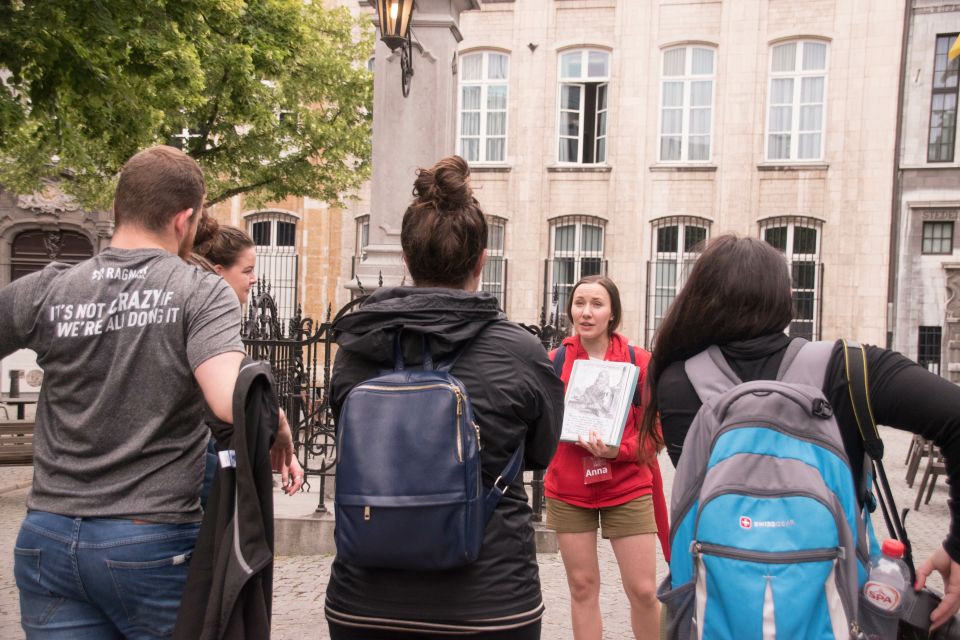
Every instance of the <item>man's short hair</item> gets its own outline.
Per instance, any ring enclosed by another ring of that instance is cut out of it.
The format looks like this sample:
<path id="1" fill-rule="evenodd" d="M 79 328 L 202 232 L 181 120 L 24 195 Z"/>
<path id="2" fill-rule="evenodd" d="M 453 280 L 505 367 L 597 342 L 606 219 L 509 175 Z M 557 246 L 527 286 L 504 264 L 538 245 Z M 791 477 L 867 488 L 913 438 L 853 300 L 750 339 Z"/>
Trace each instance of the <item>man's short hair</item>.
<path id="1" fill-rule="evenodd" d="M 129 159 L 122 168 L 114 199 L 114 210 L 116 226 L 135 225 L 154 232 L 162 231 L 176 213 L 192 207 L 197 214 L 201 209 L 205 193 L 205 184 L 202 171 L 195 160 L 176 148 L 162 145 L 152 147 L 139 152 Z"/>

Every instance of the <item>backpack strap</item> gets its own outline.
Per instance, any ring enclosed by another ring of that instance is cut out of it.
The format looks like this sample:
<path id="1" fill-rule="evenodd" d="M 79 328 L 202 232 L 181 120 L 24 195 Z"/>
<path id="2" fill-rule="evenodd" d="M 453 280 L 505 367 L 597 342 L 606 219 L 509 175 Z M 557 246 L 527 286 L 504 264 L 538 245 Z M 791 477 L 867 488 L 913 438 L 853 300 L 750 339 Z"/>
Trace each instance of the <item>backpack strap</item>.
<path id="1" fill-rule="evenodd" d="M 833 342 L 824 341 L 810 342 L 800 338 L 794 338 L 788 346 L 781 364 L 777 379 L 783 382 L 808 385 L 822 390 L 826 379 L 828 366 L 834 346 Z"/>
<path id="2" fill-rule="evenodd" d="M 685 372 L 690 382 L 703 404 L 738 385 L 742 382 L 727 362 L 718 346 L 712 345 L 705 350 L 685 361 L 684 366 Z"/>
<path id="3" fill-rule="evenodd" d="M 556 350 L 552 364 L 555 372 L 558 378 L 562 377 L 562 373 L 566 355 L 566 345 L 561 344 Z"/>
<path id="4" fill-rule="evenodd" d="M 512 454 L 503 470 L 494 482 L 492 487 L 487 493 L 484 499 L 484 522 L 488 521 L 495 509 L 499 501 L 522 470 L 522 466 L 524 449 L 524 445 L 521 443 L 517 450 Z"/>

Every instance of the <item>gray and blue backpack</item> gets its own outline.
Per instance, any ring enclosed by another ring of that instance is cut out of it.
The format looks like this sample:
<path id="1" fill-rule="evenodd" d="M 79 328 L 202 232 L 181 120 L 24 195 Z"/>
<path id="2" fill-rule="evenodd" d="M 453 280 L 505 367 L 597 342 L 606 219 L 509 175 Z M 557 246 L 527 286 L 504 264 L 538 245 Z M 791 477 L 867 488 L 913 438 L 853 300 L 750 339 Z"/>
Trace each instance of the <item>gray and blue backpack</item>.
<path id="1" fill-rule="evenodd" d="M 673 639 L 796 639 L 895 638 L 897 615 L 884 614 L 859 596 L 869 571 L 870 552 L 877 548 L 867 508 L 859 507 L 858 492 L 870 493 L 872 465 L 865 459 L 864 478 L 854 479 L 832 408 L 822 390 L 834 343 L 793 340 L 786 351 L 776 380 L 741 382 L 716 346 L 685 361 L 686 374 L 703 403 L 686 436 L 672 491 L 670 572 L 657 592 L 666 609 L 666 637 Z"/>

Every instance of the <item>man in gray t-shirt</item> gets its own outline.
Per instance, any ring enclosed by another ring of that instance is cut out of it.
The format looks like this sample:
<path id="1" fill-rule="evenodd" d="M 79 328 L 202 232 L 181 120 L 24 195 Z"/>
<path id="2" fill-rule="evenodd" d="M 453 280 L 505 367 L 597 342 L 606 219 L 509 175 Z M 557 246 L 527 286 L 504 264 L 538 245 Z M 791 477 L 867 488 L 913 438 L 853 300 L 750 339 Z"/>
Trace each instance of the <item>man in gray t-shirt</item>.
<path id="1" fill-rule="evenodd" d="M 15 548 L 15 573 L 21 601 L 22 624 L 29 637 L 43 637 L 54 631 L 75 637 L 137 637 L 147 629 L 156 637 L 171 633 L 202 513 L 199 502 L 208 431 L 203 421 L 204 400 L 218 419 L 232 423 L 232 396 L 244 350 L 239 333 L 241 315 L 236 293 L 219 277 L 187 264 L 178 257 L 190 251 L 205 192 L 203 176 L 195 161 L 172 147 L 152 147 L 132 157 L 122 170 L 115 198 L 116 231 L 110 248 L 74 267 L 56 263 L 0 289 L 0 358 L 20 348 L 34 349 L 45 376 L 36 415 L 33 484 L 27 502 L 29 510 Z M 276 438 L 275 451 L 292 452 L 288 428 Z"/>

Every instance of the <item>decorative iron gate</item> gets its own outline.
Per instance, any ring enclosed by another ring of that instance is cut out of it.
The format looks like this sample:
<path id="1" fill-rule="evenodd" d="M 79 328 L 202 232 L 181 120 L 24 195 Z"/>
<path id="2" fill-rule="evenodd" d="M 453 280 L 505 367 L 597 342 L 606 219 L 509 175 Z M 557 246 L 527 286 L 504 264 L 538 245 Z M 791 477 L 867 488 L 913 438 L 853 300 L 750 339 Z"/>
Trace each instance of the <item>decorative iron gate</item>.
<path id="1" fill-rule="evenodd" d="M 317 512 L 325 514 L 328 510 L 324 502 L 327 480 L 334 477 L 337 455 L 334 420 L 328 394 L 334 350 L 331 327 L 338 319 L 354 310 L 367 296 L 361 296 L 351 301 L 333 315 L 332 306 L 328 306 L 324 321 L 319 323 L 310 318 L 303 318 L 299 304 L 293 318 L 284 324 L 279 318 L 277 306 L 269 285 L 259 280 L 247 308 L 247 314 L 242 327 L 242 336 L 248 354 L 253 358 L 269 362 L 274 374 L 277 393 L 293 432 L 296 455 L 305 472 L 304 491 L 312 488 L 311 478 L 318 482 L 319 494 Z M 541 312 L 540 323 L 536 325 L 521 325 L 537 337 L 547 350 L 556 347 L 563 338 L 553 317 L 547 322 L 545 312 Z M 543 507 L 543 471 L 536 471 L 529 483 L 535 520 L 541 520 Z"/>

